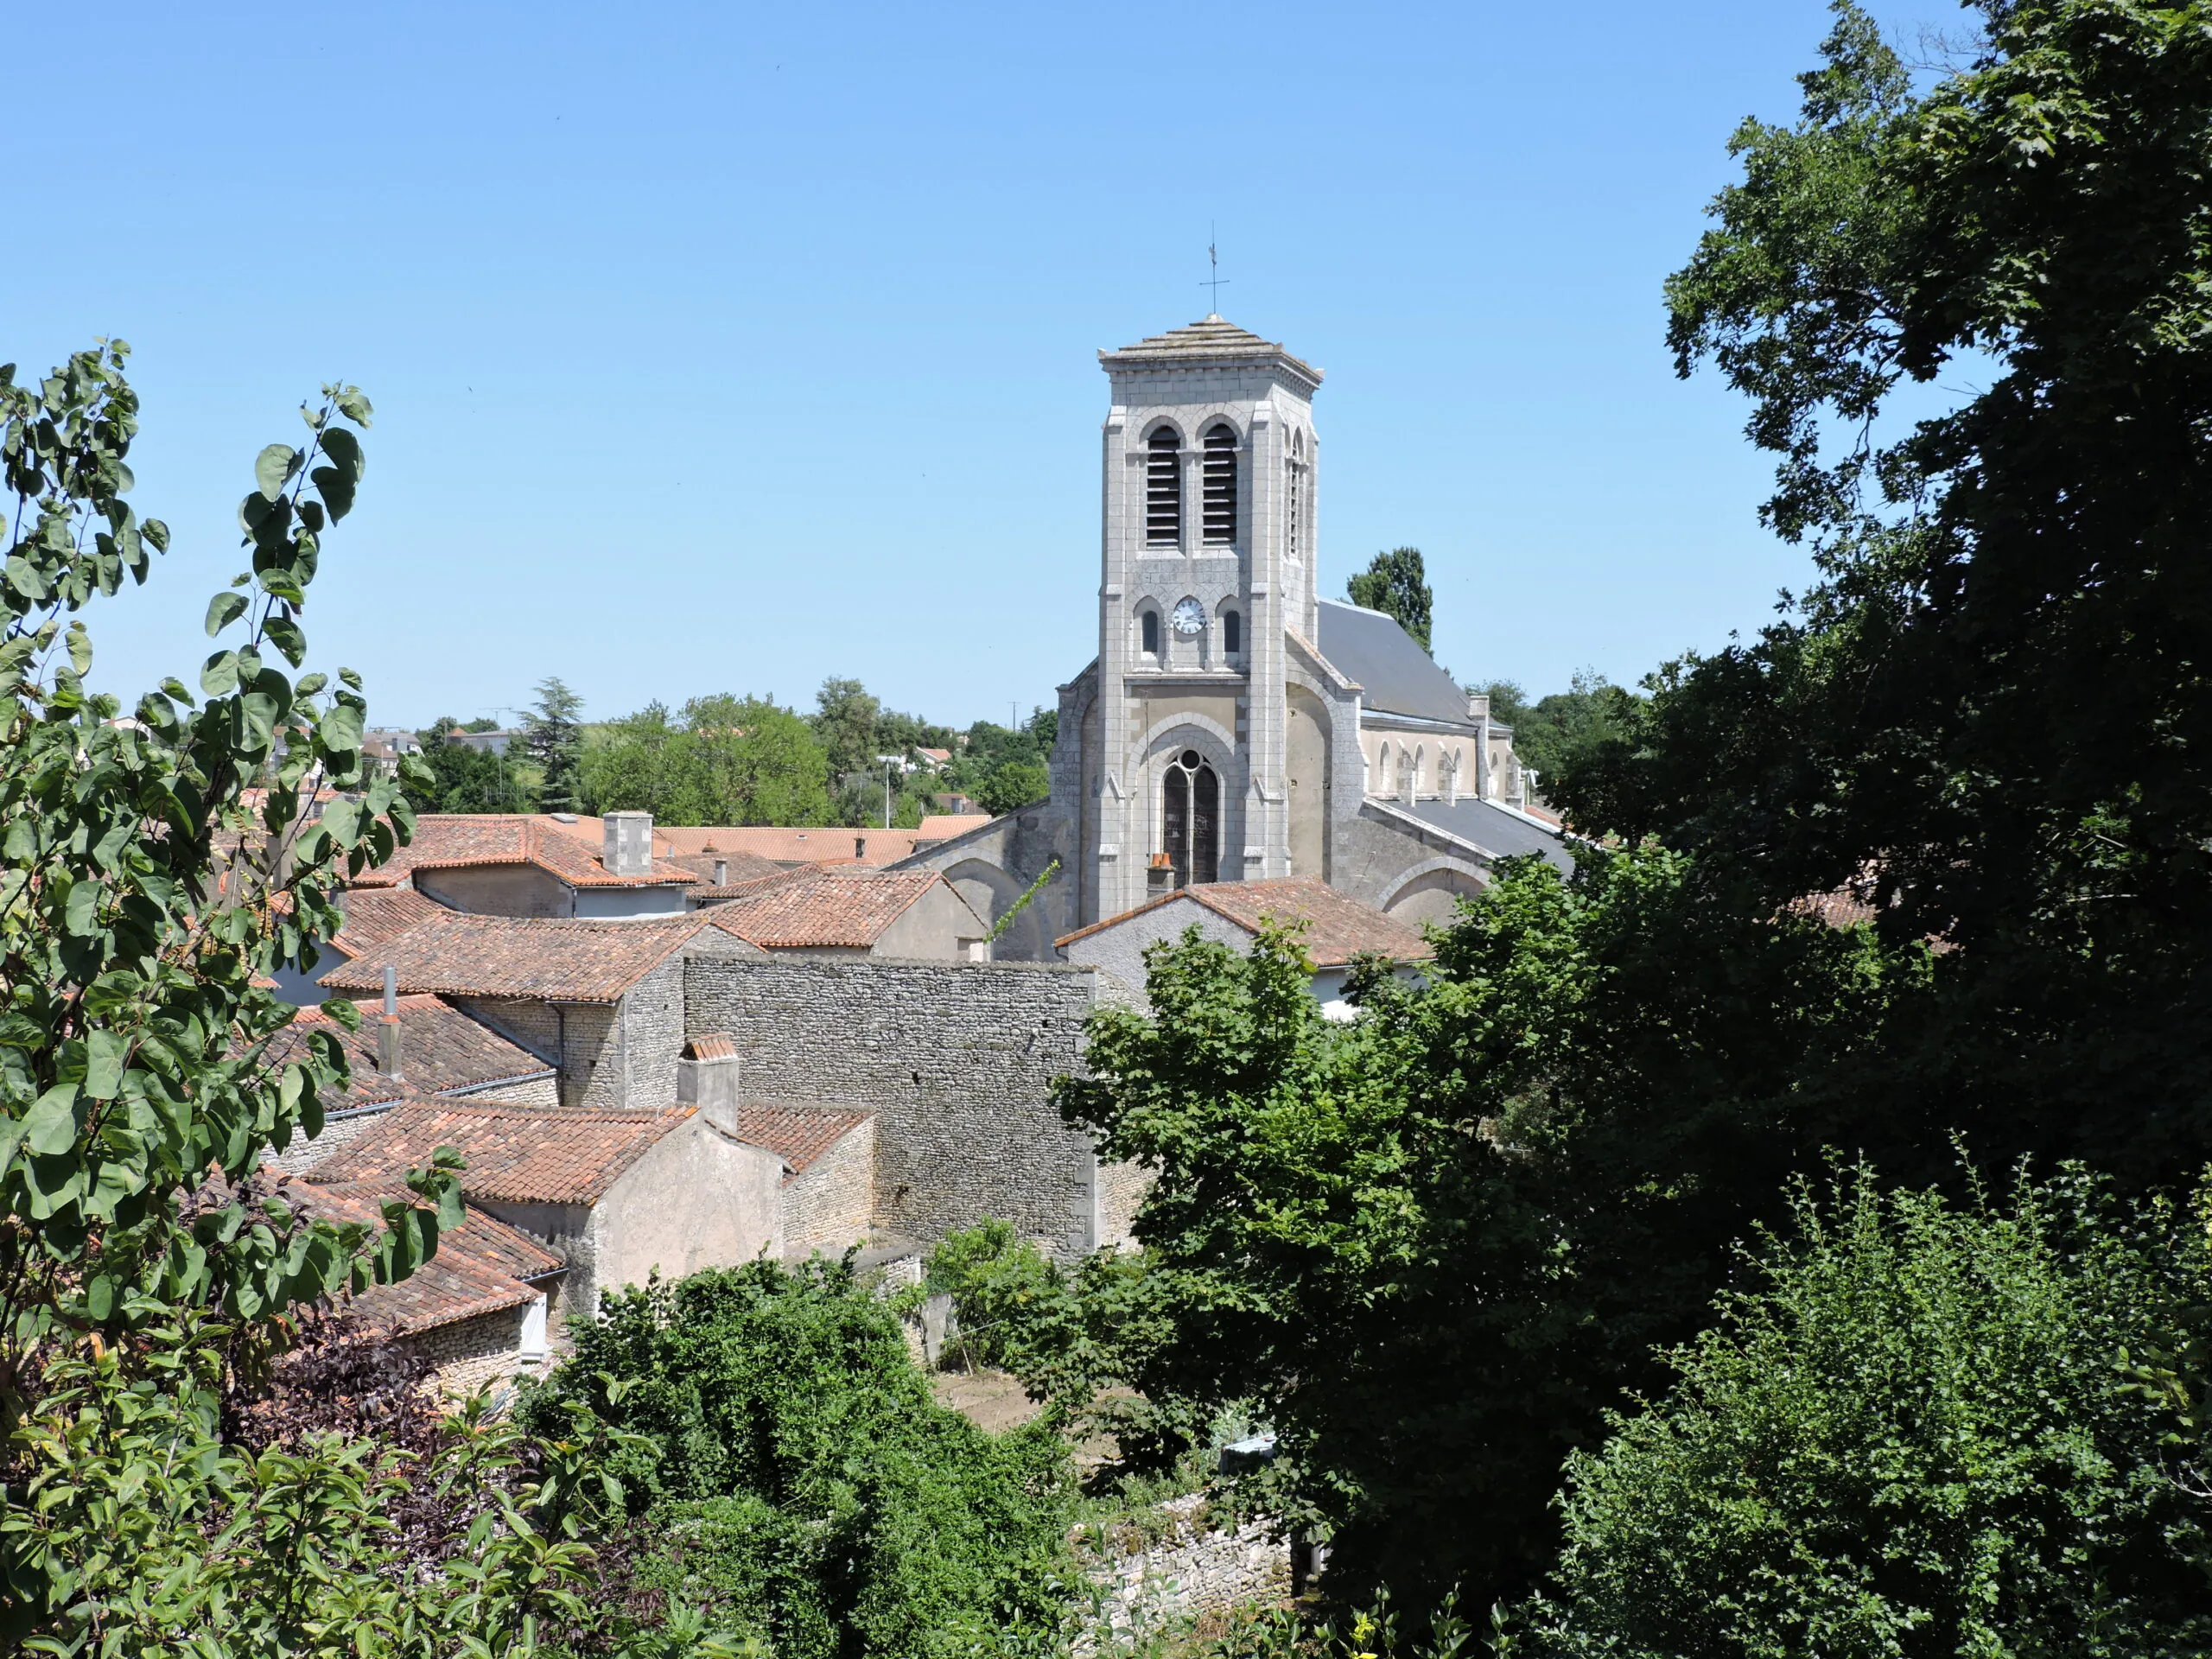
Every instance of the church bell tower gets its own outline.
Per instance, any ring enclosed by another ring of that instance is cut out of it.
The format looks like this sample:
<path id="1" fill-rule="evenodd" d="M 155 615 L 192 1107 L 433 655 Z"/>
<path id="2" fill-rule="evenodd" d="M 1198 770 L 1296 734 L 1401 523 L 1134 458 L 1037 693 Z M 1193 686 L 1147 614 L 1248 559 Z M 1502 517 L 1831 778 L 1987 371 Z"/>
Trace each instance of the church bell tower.
<path id="1" fill-rule="evenodd" d="M 1316 638 L 1314 440 L 1311 403 L 1322 375 L 1273 343 L 1214 316 L 1099 356 L 1112 391 L 1103 442 L 1103 534 L 1097 695 L 1084 723 L 1084 919 L 1113 915 L 1175 887 L 1291 874 L 1294 829 L 1286 735 L 1287 656 L 1292 637 Z"/>

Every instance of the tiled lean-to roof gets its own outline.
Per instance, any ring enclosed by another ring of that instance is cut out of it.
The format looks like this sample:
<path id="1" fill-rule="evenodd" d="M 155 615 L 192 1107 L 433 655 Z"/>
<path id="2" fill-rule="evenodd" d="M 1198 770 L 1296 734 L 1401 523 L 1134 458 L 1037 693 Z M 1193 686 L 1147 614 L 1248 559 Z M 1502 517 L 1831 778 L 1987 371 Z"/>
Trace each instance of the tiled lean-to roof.
<path id="1" fill-rule="evenodd" d="M 953 892 L 940 872 L 925 870 L 846 874 L 824 873 L 804 880 L 774 884 L 753 897 L 738 899 L 700 912 L 739 938 L 766 950 L 833 947 L 869 948 L 902 916 L 940 883 Z"/>
<path id="2" fill-rule="evenodd" d="M 682 916 L 622 920 L 517 918 L 444 911 L 372 950 L 322 976 L 321 984 L 332 992 L 352 995 L 381 991 L 385 964 L 396 968 L 400 991 L 444 995 L 602 1003 L 618 1001 L 637 982 L 694 938 L 715 912 L 710 910 Z"/>
<path id="3" fill-rule="evenodd" d="M 1433 956 L 1433 949 L 1420 931 L 1334 889 L 1315 876 L 1192 885 L 1060 938 L 1056 942 L 1062 949 L 1100 931 L 1181 900 L 1194 903 L 1254 935 L 1268 921 L 1288 925 L 1305 925 L 1299 937 L 1315 968 L 1341 967 L 1363 953 L 1378 953 L 1397 960 L 1422 960 Z"/>
<path id="4" fill-rule="evenodd" d="M 349 1057 L 352 1083 L 342 1098 L 324 1100 L 326 1110 L 355 1108 L 402 1099 L 551 1077 L 555 1068 L 433 995 L 410 995 L 397 998 L 397 1014 L 401 1031 L 401 1079 L 382 1074 L 378 1066 L 378 1007 L 364 1007 L 361 1029 L 352 1033 L 313 1008 L 303 1008 L 270 1043 L 268 1052 L 271 1063 L 278 1065 L 299 1056 L 311 1032 L 324 1030 L 336 1036 Z"/>
<path id="5" fill-rule="evenodd" d="M 410 1335 L 532 1302 L 541 1292 L 539 1282 L 565 1271 L 562 1260 L 529 1237 L 474 1206 L 466 1206 L 461 1226 L 441 1232 L 433 1257 L 399 1283 L 373 1287 L 354 1297 L 349 1311 L 369 1325 L 395 1325 L 401 1335 Z M 282 1190 L 308 1214 L 334 1222 L 354 1221 L 381 1227 L 381 1203 L 390 1199 L 418 1203 L 403 1184 L 292 1185 Z"/>
<path id="6" fill-rule="evenodd" d="M 545 817 L 518 815 L 424 815 L 417 819 L 414 837 L 385 863 L 355 878 L 355 887 L 395 887 L 417 871 L 497 865 L 533 865 L 575 888 L 629 888 L 692 884 L 700 880 L 695 874 L 658 859 L 649 874 L 623 875 L 609 873 L 596 849 L 604 830 L 597 820 L 590 821 L 590 839 L 578 837 Z"/>
<path id="7" fill-rule="evenodd" d="M 690 1118 L 695 1109 L 686 1105 L 669 1110 L 598 1110 L 457 1101 L 401 1104 L 376 1120 L 363 1135 L 315 1166 L 306 1179 L 318 1185 L 392 1181 L 428 1165 L 436 1147 L 453 1146 L 465 1160 L 462 1185 L 468 1198 L 495 1202 L 594 1204 L 660 1139 Z"/>
<path id="8" fill-rule="evenodd" d="M 345 919 L 343 926 L 331 942 L 336 949 L 350 957 L 377 948 L 417 923 L 446 913 L 445 907 L 410 888 L 351 888 L 340 894 L 338 901 Z"/>
<path id="9" fill-rule="evenodd" d="M 736 1112 L 737 1138 L 779 1154 L 793 1175 L 802 1173 L 848 1135 L 868 1120 L 869 1114 L 859 1111 L 754 1100 L 742 1103 Z"/>

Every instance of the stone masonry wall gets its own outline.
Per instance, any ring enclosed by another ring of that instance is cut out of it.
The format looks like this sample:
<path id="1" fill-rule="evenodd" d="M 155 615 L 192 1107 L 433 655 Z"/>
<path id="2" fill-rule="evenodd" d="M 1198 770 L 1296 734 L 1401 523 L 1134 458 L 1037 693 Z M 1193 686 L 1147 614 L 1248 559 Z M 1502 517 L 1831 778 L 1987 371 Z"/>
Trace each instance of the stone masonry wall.
<path id="1" fill-rule="evenodd" d="M 360 1137 L 391 1108 L 391 1103 L 367 1108 L 356 1109 L 346 1116 L 327 1117 L 322 1134 L 311 1138 L 296 1137 L 283 1153 L 265 1158 L 264 1163 L 280 1174 L 301 1174 Z"/>
<path id="2" fill-rule="evenodd" d="M 765 1097 L 851 1106 L 877 1114 L 877 1226 L 927 1242 L 990 1215 L 1009 1221 L 1021 1235 L 1058 1239 L 1067 1251 L 1088 1248 L 1092 1224 L 1088 1142 L 1062 1123 L 1047 1095 L 1054 1077 L 1079 1071 L 1082 1022 L 1096 999 L 1096 976 L 1085 969 L 1014 963 L 925 963 L 772 958 L 691 961 L 686 965 L 686 1025 L 690 1033 L 728 1033 L 741 1051 L 744 1089 Z"/>
<path id="3" fill-rule="evenodd" d="M 1097 1650 L 1096 1632 L 1101 1625 L 1123 1637 L 1141 1636 L 1185 1619 L 1283 1600 L 1290 1592 L 1290 1551 L 1257 1521 L 1233 1531 L 1205 1530 L 1203 1499 L 1196 1495 L 1161 1505 L 1170 1522 L 1167 1537 L 1123 1554 L 1114 1538 L 1088 1541 L 1092 1562 L 1087 1575 L 1105 1592 L 1090 1636 L 1077 1642 L 1077 1652 Z"/>
<path id="4" fill-rule="evenodd" d="M 570 1107 L 616 1108 L 624 1104 L 617 1007 L 612 1005 L 563 1003 L 505 998 L 462 1000 L 459 1005 L 471 1016 L 556 1065 L 559 1074 L 559 1104 Z"/>
<path id="5" fill-rule="evenodd" d="M 430 1360 L 436 1368 L 430 1383 L 442 1395 L 462 1395 L 513 1378 L 524 1368 L 519 1347 L 525 1308 L 518 1306 L 452 1322 L 406 1338 L 407 1345 Z"/>
<path id="6" fill-rule="evenodd" d="M 785 1260 L 803 1261 L 816 1252 L 834 1257 L 865 1238 L 872 1224 L 877 1147 L 875 1120 L 872 1117 L 851 1129 L 808 1167 L 790 1179 L 783 1190 Z"/>

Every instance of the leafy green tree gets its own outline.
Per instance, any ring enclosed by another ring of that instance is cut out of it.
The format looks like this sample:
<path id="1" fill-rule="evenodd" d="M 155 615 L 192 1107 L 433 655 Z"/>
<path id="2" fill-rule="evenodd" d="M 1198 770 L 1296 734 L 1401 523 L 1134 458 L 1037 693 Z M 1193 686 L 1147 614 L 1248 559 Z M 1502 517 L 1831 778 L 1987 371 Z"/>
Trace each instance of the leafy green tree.
<path id="1" fill-rule="evenodd" d="M 1402 547 L 1377 554 L 1365 571 L 1353 574 L 1347 582 L 1347 597 L 1355 604 L 1393 616 L 1426 652 L 1432 650 L 1433 593 L 1426 580 L 1422 555 L 1417 548 Z"/>
<path id="2" fill-rule="evenodd" d="M 576 811 L 581 798 L 582 726 L 579 719 L 584 700 L 557 677 L 549 677 L 537 686 L 537 700 L 525 715 L 523 739 L 528 760 L 538 769 L 541 779 L 538 793 L 542 810 L 550 812 Z"/>
<path id="3" fill-rule="evenodd" d="M 1678 1380 L 1650 1408 L 1610 1414 L 1610 1440 L 1568 1461 L 1565 1542 L 1548 1599 L 1533 1609 L 1536 1650 L 1560 1656 L 1656 1654 L 1703 1659 L 1787 1653 L 2183 1654 L 2212 1646 L 2203 1456 L 2183 1410 L 2212 1377 L 2145 1368 L 2151 1355 L 2196 1352 L 2211 1282 L 2201 1217 L 2121 1210 L 2079 1174 L 2018 1189 L 2010 1209 L 1951 1206 L 1934 1192 L 1885 1193 L 1862 1166 L 1826 1205 L 1801 1189 L 1790 1230 L 1746 1266 L 1755 1286 L 1722 1299 L 1719 1323 L 1672 1356 Z"/>
<path id="4" fill-rule="evenodd" d="M 1050 791 L 1050 778 L 1044 766 L 1026 761 L 1009 761 L 985 774 L 973 792 L 979 805 L 994 815 L 1007 813 L 1045 799 Z"/>
<path id="5" fill-rule="evenodd" d="M 1611 685 L 1591 668 L 1575 673 L 1568 692 L 1547 694 L 1532 706 L 1521 709 L 1512 721 L 1514 751 L 1523 764 L 1535 770 L 1545 791 L 1609 739 L 1616 738 L 1622 729 L 1618 711 L 1630 695 Z"/>
<path id="6" fill-rule="evenodd" d="M 1713 204 L 1716 224 L 1668 289 L 1679 368 L 1712 362 L 1754 404 L 1749 434 L 1780 458 L 1768 522 L 1814 548 L 1821 579 L 1793 613 L 1737 647 L 1663 668 L 1646 707 L 1618 706 L 1622 734 L 1561 773 L 1554 797 L 1581 824 L 1687 847 L 1768 908 L 1808 893 L 1854 888 L 1891 938 L 1947 939 L 1932 1005 L 1897 1033 L 1894 1070 L 1933 1122 L 1970 1128 L 1975 1141 L 2085 1154 L 2136 1180 L 2164 1179 L 2212 1151 L 2212 1099 L 2196 1060 L 2212 1003 L 2212 777 L 2199 762 L 2212 725 L 2212 572 L 2201 556 L 2201 526 L 2212 517 L 2212 457 L 2202 429 L 2212 390 L 2212 38 L 2204 6 L 2029 0 L 1984 6 L 1987 50 L 1923 93 L 1859 10 L 1844 4 L 1793 125 L 1746 122 L 1732 142 L 1744 173 Z M 1908 429 L 1895 402 L 1903 383 L 1979 385 Z M 2113 1109 L 2113 1077 L 2125 1074 L 2127 1109 Z"/>
<path id="7" fill-rule="evenodd" d="M 527 1422 L 548 1433 L 562 1429 L 572 1402 L 642 1440 L 607 1461 L 667 1551 L 658 1572 L 667 1586 L 712 1597 L 737 1626 L 791 1659 L 831 1659 L 845 1654 L 954 1654 L 1015 1647 L 1054 1635 L 1069 1589 L 1065 1538 L 1071 1491 L 1065 1447 L 1048 1428 L 1034 1424 L 992 1437 L 935 1402 L 889 1307 L 845 1265 L 817 1260 L 791 1271 L 766 1261 L 624 1294 L 576 1334 L 576 1353 L 524 1408 Z"/>
<path id="8" fill-rule="evenodd" d="M 1515 728 L 1517 735 L 1518 728 L 1529 716 L 1530 706 L 1525 690 L 1517 682 L 1502 679 L 1466 686 L 1469 694 L 1486 696 L 1490 701 L 1490 710 L 1493 719 Z"/>
<path id="9" fill-rule="evenodd" d="M 878 729 L 882 712 L 880 702 L 867 691 L 859 680 L 826 678 L 817 695 L 817 710 L 810 722 L 824 751 L 829 772 L 835 777 L 867 771 L 874 765 L 879 748 Z"/>
<path id="10" fill-rule="evenodd" d="M 683 823 L 809 825 L 831 821 L 825 754 L 812 729 L 801 716 L 766 698 L 721 696 L 690 700 L 682 710 L 688 741 Z"/>
<path id="11" fill-rule="evenodd" d="M 445 734 L 455 728 L 452 721 L 442 721 L 418 734 L 424 747 L 420 760 L 422 771 L 413 785 L 413 804 L 423 812 L 464 814 L 511 813 L 532 810 L 535 802 L 507 757 L 449 741 Z"/>
<path id="12" fill-rule="evenodd" d="M 1786 1178 L 1833 1144 L 1863 1145 L 1890 1160 L 1949 1156 L 1940 1133 L 1910 1114 L 1871 1114 L 1857 1094 L 1816 1084 L 1863 1057 L 1889 1006 L 1925 976 L 1928 953 L 1789 912 L 1754 918 L 1712 904 L 1690 861 L 1651 849 L 1588 851 L 1572 884 L 1540 861 L 1514 861 L 1439 947 L 1424 986 L 1367 976 L 1364 1018 L 1347 1027 L 1323 1018 L 1294 941 L 1265 937 L 1248 956 L 1193 937 L 1148 957 L 1150 1014 L 1103 1008 L 1089 1024 L 1088 1076 L 1060 1085 L 1062 1110 L 1100 1135 L 1103 1156 L 1141 1160 L 1158 1172 L 1134 1224 L 1149 1267 L 1141 1281 L 1099 1287 L 1120 1300 L 1106 1357 L 1077 1369 L 1085 1386 L 1122 1383 L 1194 1422 L 1245 1401 L 1277 1426 L 1287 1454 L 1272 1502 L 1334 1530 L 1339 1580 L 1353 1592 L 1386 1581 L 1418 1603 L 1462 1580 L 1484 1602 L 1525 1585 L 1548 1557 L 1560 1458 L 1599 1434 L 1602 1408 L 1656 1381 L 1651 1348 L 1693 1335 L 1727 1263 L 1729 1242 L 1777 1210 Z"/>

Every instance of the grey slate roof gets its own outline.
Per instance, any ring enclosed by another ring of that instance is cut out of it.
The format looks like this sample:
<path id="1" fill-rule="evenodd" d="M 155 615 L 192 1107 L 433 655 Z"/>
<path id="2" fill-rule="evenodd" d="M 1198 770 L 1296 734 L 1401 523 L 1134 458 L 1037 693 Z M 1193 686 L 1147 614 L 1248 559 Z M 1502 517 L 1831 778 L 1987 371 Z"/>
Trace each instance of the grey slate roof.
<path id="1" fill-rule="evenodd" d="M 1319 603 L 1319 650 L 1330 664 L 1363 689 L 1364 708 L 1470 726 L 1467 696 L 1462 688 L 1415 643 L 1393 617 L 1342 601 L 1323 599 Z"/>
<path id="2" fill-rule="evenodd" d="M 1541 855 L 1561 870 L 1571 874 L 1574 863 L 1561 836 L 1491 803 L 1470 797 L 1447 803 L 1440 799 L 1422 800 L 1403 810 L 1499 857 L 1533 853 Z"/>
<path id="3" fill-rule="evenodd" d="M 1268 341 L 1212 314 L 1201 321 L 1155 335 L 1114 352 L 1100 351 L 1101 363 L 1109 367 L 1141 367 L 1148 365 L 1184 365 L 1206 363 L 1281 359 L 1318 385 L 1323 373 L 1292 355 L 1279 343 Z"/>

